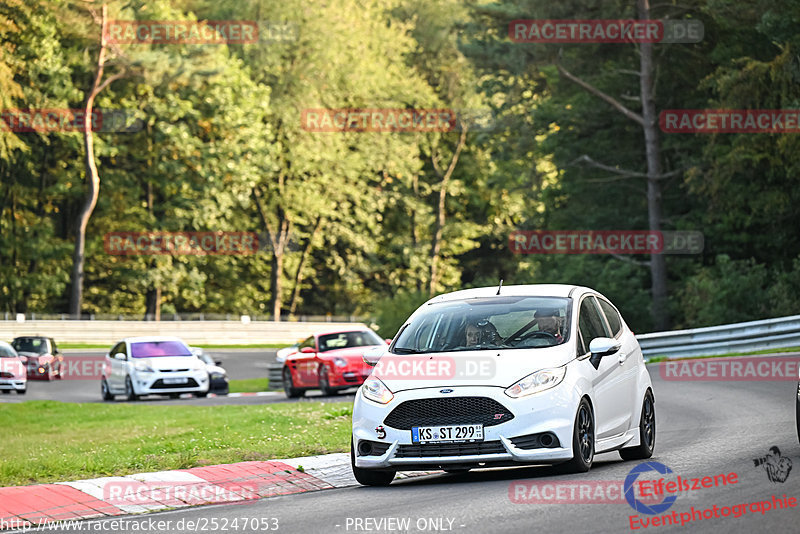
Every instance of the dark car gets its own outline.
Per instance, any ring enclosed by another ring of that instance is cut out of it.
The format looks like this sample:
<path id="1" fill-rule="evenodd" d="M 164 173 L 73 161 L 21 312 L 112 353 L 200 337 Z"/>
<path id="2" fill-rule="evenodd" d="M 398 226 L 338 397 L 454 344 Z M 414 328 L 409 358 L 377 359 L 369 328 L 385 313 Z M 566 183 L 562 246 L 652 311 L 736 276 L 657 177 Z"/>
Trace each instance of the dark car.
<path id="1" fill-rule="evenodd" d="M 28 378 L 50 380 L 63 378 L 64 370 L 64 357 L 59 351 L 54 340 L 48 337 L 40 336 L 21 336 L 15 338 L 11 344 L 22 359 L 26 366 Z"/>
<path id="2" fill-rule="evenodd" d="M 205 364 L 209 377 L 209 393 L 213 393 L 219 395 L 228 395 L 229 391 L 229 385 L 226 371 L 221 366 L 221 361 L 212 359 L 202 348 L 194 347 L 190 347 L 193 353 Z"/>

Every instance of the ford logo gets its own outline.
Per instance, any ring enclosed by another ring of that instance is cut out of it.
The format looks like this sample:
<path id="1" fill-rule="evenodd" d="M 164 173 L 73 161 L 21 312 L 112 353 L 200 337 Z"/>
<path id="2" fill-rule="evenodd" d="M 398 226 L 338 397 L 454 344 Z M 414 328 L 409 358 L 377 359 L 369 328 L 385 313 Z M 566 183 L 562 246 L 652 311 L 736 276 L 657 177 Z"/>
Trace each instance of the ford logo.
<path id="1" fill-rule="evenodd" d="M 440 393 L 445 394 L 451 393 L 455 390 L 451 389 L 442 389 L 441 388 Z"/>

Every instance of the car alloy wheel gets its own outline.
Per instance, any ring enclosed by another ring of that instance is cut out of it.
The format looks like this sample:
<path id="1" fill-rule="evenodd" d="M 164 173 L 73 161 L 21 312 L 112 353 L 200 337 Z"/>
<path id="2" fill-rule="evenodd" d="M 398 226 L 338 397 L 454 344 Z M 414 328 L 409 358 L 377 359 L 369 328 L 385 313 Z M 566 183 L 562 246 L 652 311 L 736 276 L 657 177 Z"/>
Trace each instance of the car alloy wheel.
<path id="1" fill-rule="evenodd" d="M 103 401 L 109 401 L 114 400 L 114 395 L 110 394 L 107 382 L 104 377 L 101 381 L 101 393 Z"/>
<path id="2" fill-rule="evenodd" d="M 329 375 L 329 369 L 326 365 L 322 365 L 320 369 L 319 378 L 319 383 L 322 394 L 328 396 L 336 394 L 336 389 L 330 387 L 329 382 L 328 373 Z"/>
<path id="3" fill-rule="evenodd" d="M 135 392 L 133 388 L 131 380 L 129 376 L 126 377 L 125 390 L 125 394 L 128 401 L 136 401 L 140 398 Z"/>
<path id="4" fill-rule="evenodd" d="M 299 388 L 294 388 L 292 378 L 291 372 L 288 367 L 285 367 L 283 373 L 283 386 L 285 394 L 288 398 L 297 398 L 303 396 L 305 392 Z"/>
<path id="5" fill-rule="evenodd" d="M 567 473 L 579 473 L 589 471 L 593 462 L 595 441 L 594 432 L 594 422 L 592 410 L 590 405 L 586 398 L 582 398 L 578 406 L 573 431 L 572 447 L 573 451 L 573 458 L 561 466 Z"/>
<path id="6" fill-rule="evenodd" d="M 651 457 L 655 446 L 656 428 L 654 400 L 652 395 L 649 390 L 645 395 L 640 418 L 639 431 L 640 443 L 638 446 L 620 449 L 619 454 L 623 460 L 643 460 Z"/>

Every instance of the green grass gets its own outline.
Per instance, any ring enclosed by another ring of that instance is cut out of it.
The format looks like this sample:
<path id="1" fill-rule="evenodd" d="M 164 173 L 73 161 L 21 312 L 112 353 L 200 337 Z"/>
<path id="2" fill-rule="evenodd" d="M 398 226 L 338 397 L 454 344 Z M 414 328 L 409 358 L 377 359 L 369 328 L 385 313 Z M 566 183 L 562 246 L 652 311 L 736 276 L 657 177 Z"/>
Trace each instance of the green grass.
<path id="1" fill-rule="evenodd" d="M 257 392 L 268 391 L 269 379 L 267 378 L 254 378 L 252 379 L 243 379 L 229 380 L 229 391 L 232 393 Z"/>
<path id="2" fill-rule="evenodd" d="M 52 401 L 30 401 L 25 403 L 4 405 L 0 411 L 0 426 L 3 430 L 0 460 L 0 486 L 62 481 L 244 461 L 284 458 L 348 451 L 351 428 L 351 408 L 340 403 L 304 403 L 236 406 L 160 406 L 141 404 L 81 404 Z"/>
<path id="3" fill-rule="evenodd" d="M 192 346 L 208 349 L 281 349 L 292 345 L 290 344 L 244 344 L 240 345 L 232 344 L 193 344 Z M 59 348 L 64 349 L 110 349 L 112 344 L 73 343 L 69 342 L 57 342 Z"/>
<path id="4" fill-rule="evenodd" d="M 786 348 L 778 348 L 749 352 L 729 353 L 718 355 L 690 356 L 675 358 L 671 358 L 664 356 L 650 358 L 646 363 L 657 363 L 665 361 L 674 361 L 692 359 L 700 359 L 717 358 L 741 356 L 748 356 L 780 353 L 793 352 L 800 352 L 800 347 L 788 347 Z"/>

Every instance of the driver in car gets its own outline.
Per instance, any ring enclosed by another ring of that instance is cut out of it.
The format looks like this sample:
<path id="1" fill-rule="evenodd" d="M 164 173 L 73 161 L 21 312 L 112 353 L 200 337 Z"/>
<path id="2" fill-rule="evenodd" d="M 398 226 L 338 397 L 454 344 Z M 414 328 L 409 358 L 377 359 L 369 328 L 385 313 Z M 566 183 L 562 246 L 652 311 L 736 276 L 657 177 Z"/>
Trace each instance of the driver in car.
<path id="1" fill-rule="evenodd" d="M 487 319 L 484 319 L 479 321 L 469 323 L 466 328 L 466 346 L 475 346 L 490 343 L 498 344 L 501 338 L 495 326 Z"/>
<path id="2" fill-rule="evenodd" d="M 542 309 L 535 312 L 534 317 L 537 321 L 538 326 L 540 331 L 548 333 L 554 336 L 558 343 L 562 343 L 564 339 L 561 330 L 561 319 L 557 309 Z"/>

